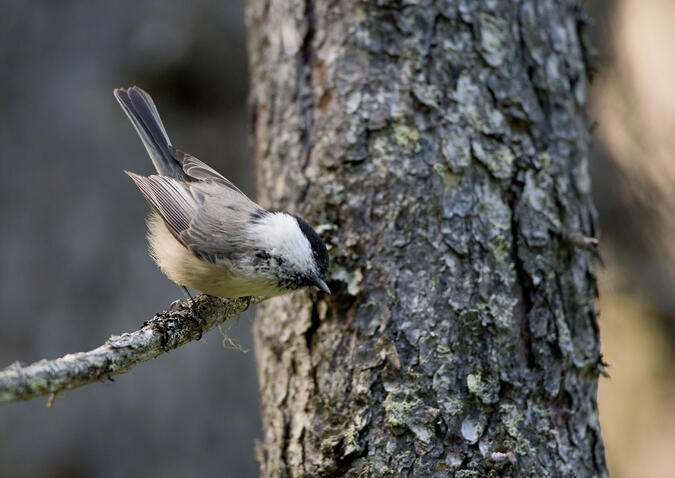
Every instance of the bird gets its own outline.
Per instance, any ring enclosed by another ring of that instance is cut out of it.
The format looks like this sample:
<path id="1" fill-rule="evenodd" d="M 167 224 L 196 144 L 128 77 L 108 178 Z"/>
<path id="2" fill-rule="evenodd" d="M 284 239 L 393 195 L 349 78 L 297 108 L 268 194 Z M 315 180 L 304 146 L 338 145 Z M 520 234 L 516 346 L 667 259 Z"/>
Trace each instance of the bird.
<path id="1" fill-rule="evenodd" d="M 192 300 L 187 287 L 221 298 L 256 296 L 270 297 L 285 294 L 306 287 L 315 287 L 327 294 L 331 292 L 326 282 L 329 264 L 327 248 L 315 230 L 302 217 L 283 211 L 266 210 L 254 202 L 224 176 L 197 158 L 174 147 L 171 143 L 154 102 L 149 94 L 137 86 L 114 89 L 114 95 L 139 135 L 157 173 L 146 176 L 126 171 L 152 208 L 147 220 L 149 252 L 160 270 L 172 281 L 182 287 Z"/>

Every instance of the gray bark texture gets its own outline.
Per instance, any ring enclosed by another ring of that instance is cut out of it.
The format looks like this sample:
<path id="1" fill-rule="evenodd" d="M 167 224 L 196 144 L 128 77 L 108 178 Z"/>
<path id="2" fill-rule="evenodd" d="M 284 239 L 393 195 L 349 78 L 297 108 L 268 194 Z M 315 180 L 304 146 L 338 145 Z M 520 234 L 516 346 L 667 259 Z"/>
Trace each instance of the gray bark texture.
<path id="1" fill-rule="evenodd" d="M 594 302 L 596 283 L 593 270 L 596 223 L 587 166 L 590 129 L 585 114 L 589 50 L 583 38 L 585 19 L 576 0 L 393 1 L 247 0 L 247 21 L 251 75 L 251 140 L 257 171 L 259 200 L 264 206 L 295 211 L 316 225 L 331 249 L 330 298 L 301 293 L 261 303 L 254 328 L 265 433 L 257 449 L 263 477 L 337 476 L 496 477 L 601 477 L 607 475 L 596 400 L 597 378 L 603 370 Z"/>

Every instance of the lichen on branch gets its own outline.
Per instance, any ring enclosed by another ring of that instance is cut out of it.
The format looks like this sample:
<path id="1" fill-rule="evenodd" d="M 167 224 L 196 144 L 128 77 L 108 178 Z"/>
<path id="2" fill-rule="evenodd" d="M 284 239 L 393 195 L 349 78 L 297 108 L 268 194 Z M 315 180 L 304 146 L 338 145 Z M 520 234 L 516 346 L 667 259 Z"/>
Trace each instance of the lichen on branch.
<path id="1" fill-rule="evenodd" d="M 42 395 L 56 393 L 99 381 L 127 372 L 137 365 L 199 338 L 204 333 L 263 300 L 259 297 L 249 297 L 233 299 L 222 299 L 210 296 L 200 295 L 195 300 L 193 308 L 182 302 L 175 309 L 156 314 L 154 318 L 145 322 L 139 330 L 112 336 L 102 345 L 90 351 L 70 354 L 53 360 L 41 360 L 26 366 L 16 362 L 0 372 L 0 404 L 29 399 Z M 202 328 L 194 314 L 195 310 L 205 323 Z"/>

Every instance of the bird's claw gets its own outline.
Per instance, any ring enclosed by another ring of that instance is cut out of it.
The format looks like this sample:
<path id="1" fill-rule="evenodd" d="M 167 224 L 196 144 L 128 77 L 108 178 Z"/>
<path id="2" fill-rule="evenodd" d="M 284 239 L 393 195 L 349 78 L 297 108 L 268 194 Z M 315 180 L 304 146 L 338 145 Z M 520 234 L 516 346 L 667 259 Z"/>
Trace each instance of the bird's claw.
<path id="1" fill-rule="evenodd" d="M 178 299 L 176 300 L 174 300 L 169 306 L 167 310 L 167 312 L 173 312 L 177 310 L 182 306 L 184 302 L 182 300 Z"/>
<path id="2" fill-rule="evenodd" d="M 192 299 L 190 302 L 192 318 L 196 321 L 199 328 L 199 334 L 197 340 L 201 340 L 203 333 L 206 328 L 207 324 L 206 320 L 200 315 L 194 302 Z"/>
<path id="3" fill-rule="evenodd" d="M 189 299 L 190 308 L 192 317 L 197 323 L 199 327 L 199 335 L 197 340 L 201 340 L 203 333 L 206 328 L 207 324 L 206 319 L 205 321 L 198 312 L 195 300 L 192 296 L 186 286 L 181 286 L 183 290 Z"/>

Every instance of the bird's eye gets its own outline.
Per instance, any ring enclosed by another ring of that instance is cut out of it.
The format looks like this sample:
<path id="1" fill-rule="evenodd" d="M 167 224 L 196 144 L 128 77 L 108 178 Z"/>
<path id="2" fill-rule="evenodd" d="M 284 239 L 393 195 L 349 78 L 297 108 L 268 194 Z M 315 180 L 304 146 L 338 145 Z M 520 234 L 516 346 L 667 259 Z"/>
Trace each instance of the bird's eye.
<path id="1" fill-rule="evenodd" d="M 261 260 L 266 261 L 270 259 L 271 258 L 270 254 L 266 251 L 262 250 L 260 250 L 256 252 L 255 257 Z"/>

